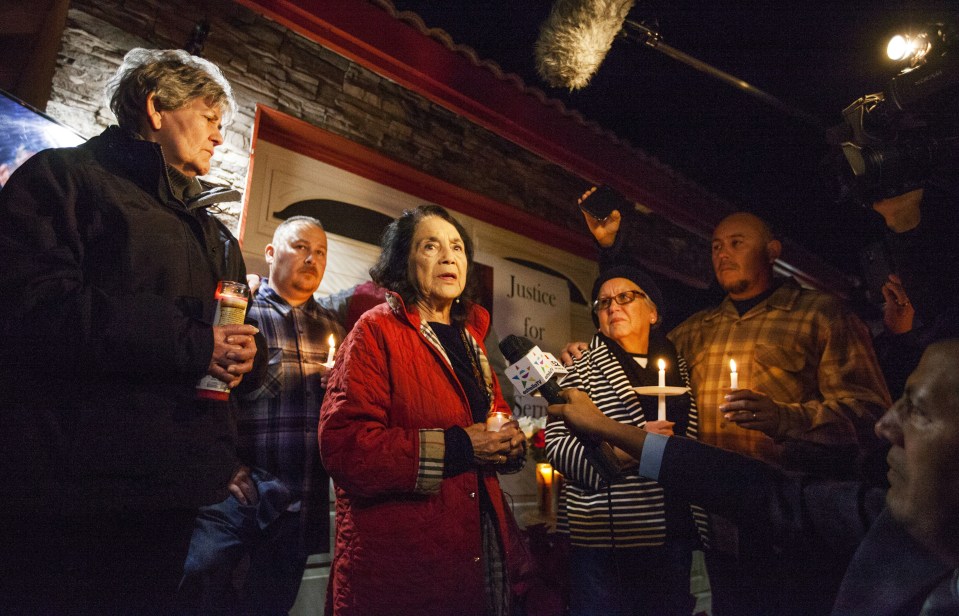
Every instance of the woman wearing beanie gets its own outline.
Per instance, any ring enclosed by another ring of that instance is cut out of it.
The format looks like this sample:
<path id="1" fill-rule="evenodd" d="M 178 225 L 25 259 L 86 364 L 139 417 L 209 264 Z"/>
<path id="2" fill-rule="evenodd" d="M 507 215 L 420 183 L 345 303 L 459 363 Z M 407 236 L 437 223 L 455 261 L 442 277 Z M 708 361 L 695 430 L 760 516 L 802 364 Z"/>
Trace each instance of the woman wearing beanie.
<path id="1" fill-rule="evenodd" d="M 706 538 L 706 516 L 702 510 L 667 497 L 659 484 L 627 471 L 607 484 L 587 460 L 580 442 L 568 432 L 563 422 L 553 422 L 546 429 L 547 454 L 553 466 L 567 478 L 557 526 L 570 537 L 571 615 L 576 616 L 690 615 L 696 602 L 688 590 L 692 553 Z M 657 397 L 637 394 L 635 387 L 659 385 L 659 359 L 666 363 L 666 386 L 690 387 L 686 364 L 658 326 L 662 296 L 653 280 L 638 267 L 620 266 L 605 270 L 595 282 L 592 293 L 593 319 L 598 328 L 586 352 L 574 363 L 561 386 L 585 391 L 602 411 L 612 419 L 664 434 L 697 438 L 697 410 L 691 394 L 666 397 L 666 421 L 657 421 Z M 615 450 L 623 472 L 636 467 L 638 463 L 623 451 Z"/>

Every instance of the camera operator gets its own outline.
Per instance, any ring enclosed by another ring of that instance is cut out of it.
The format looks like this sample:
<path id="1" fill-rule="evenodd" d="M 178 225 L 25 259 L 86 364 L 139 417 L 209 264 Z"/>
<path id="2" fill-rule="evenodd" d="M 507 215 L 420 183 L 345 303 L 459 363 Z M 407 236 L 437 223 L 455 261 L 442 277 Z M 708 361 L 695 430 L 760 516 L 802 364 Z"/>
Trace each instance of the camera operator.
<path id="1" fill-rule="evenodd" d="M 934 341 L 959 335 L 959 307 L 955 299 L 959 294 L 959 198 L 945 190 L 932 186 L 927 186 L 875 201 L 871 208 L 883 217 L 887 230 L 882 241 L 891 259 L 891 272 L 881 290 L 885 303 L 883 310 L 884 331 L 875 339 L 875 348 L 892 396 L 901 396 L 907 375 L 916 367 L 924 349 Z"/>

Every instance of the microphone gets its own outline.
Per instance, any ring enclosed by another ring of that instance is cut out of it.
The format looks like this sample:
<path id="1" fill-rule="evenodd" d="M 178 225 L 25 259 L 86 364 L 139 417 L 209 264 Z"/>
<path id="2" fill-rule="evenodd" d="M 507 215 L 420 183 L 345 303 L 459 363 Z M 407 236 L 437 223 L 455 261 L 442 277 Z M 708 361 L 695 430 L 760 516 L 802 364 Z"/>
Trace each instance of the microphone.
<path id="1" fill-rule="evenodd" d="M 536 64 L 538 73 L 552 87 L 566 87 L 573 90 L 585 87 L 598 69 L 612 45 L 613 41 L 622 28 L 627 15 L 636 0 L 557 0 L 540 29 L 540 34 L 535 45 Z"/>
<path id="2" fill-rule="evenodd" d="M 551 404 L 562 404 L 567 401 L 560 395 L 561 388 L 553 377 L 563 368 L 560 363 L 542 351 L 527 338 L 514 335 L 509 335 L 500 342 L 500 350 L 510 364 L 505 373 L 518 391 L 524 395 L 537 391 Z M 570 431 L 583 447 L 587 460 L 605 481 L 609 483 L 620 474 L 619 464 L 609 444 L 587 435 L 576 433 L 570 427 Z"/>

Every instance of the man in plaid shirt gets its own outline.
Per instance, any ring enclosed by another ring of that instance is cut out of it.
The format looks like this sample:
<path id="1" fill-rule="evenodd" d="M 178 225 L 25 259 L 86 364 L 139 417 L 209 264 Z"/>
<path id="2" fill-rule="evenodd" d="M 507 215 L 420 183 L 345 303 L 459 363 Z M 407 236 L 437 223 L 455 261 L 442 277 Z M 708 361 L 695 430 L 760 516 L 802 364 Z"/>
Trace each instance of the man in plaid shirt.
<path id="1" fill-rule="evenodd" d="M 735 213 L 722 220 L 712 235 L 712 263 L 717 280 L 727 294 L 719 306 L 698 312 L 674 329 L 668 336 L 689 364 L 692 385 L 699 410 L 699 438 L 703 442 L 762 459 L 785 468 L 831 478 L 849 478 L 856 470 L 857 455 L 874 451 L 878 445 L 872 427 L 891 402 L 866 326 L 840 300 L 827 294 L 803 288 L 794 280 L 773 277 L 773 264 L 783 248 L 762 220 L 749 213 Z M 819 562 L 815 572 L 802 563 L 783 561 L 770 551 L 763 537 L 742 536 L 736 527 L 713 515 L 711 551 L 707 555 L 715 616 L 828 612 L 847 562 Z M 601 248 L 601 268 L 629 261 L 625 233 L 618 233 L 622 218 L 615 210 L 603 221 L 583 213 Z M 730 359 L 736 362 L 739 388 L 731 390 Z M 789 580 L 790 589 L 772 580 Z"/>
<path id="2" fill-rule="evenodd" d="M 329 479 L 319 457 L 317 437 L 318 414 L 325 390 L 330 336 L 341 343 L 345 333 L 332 313 L 319 306 L 312 296 L 322 281 L 327 259 L 327 238 L 319 220 L 299 215 L 280 223 L 265 251 L 270 277 L 261 281 L 252 299 L 250 313 L 267 340 L 269 352 L 268 372 L 261 387 L 242 397 L 238 417 L 238 454 L 242 463 L 230 483 L 231 498 L 200 511 L 179 595 L 185 612 L 213 613 L 286 614 L 293 607 L 309 553 L 329 551 Z M 251 563 L 239 593 L 232 587 L 236 565 L 248 554 Z"/>
<path id="3" fill-rule="evenodd" d="M 690 365 L 697 403 L 701 408 L 700 437 L 704 442 L 780 465 L 787 469 L 841 478 L 853 472 L 851 465 L 860 449 L 867 449 L 876 444 L 872 426 L 891 402 L 865 325 L 842 302 L 830 295 L 802 288 L 792 279 L 775 279 L 772 267 L 782 248 L 761 219 L 746 213 L 736 213 L 723 220 L 712 234 L 712 262 L 717 279 L 727 295 L 719 306 L 698 312 L 674 329 L 669 336 Z M 730 360 L 736 360 L 739 389 L 730 392 Z"/>

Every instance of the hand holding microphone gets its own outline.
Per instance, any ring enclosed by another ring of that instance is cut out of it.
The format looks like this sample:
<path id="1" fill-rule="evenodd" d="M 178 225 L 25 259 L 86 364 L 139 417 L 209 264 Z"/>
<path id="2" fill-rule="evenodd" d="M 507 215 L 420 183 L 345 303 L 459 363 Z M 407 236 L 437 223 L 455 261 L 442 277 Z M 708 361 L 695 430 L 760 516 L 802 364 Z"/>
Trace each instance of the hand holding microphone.
<path id="1" fill-rule="evenodd" d="M 588 461 L 605 481 L 610 482 L 620 474 L 620 466 L 612 449 L 608 444 L 585 434 L 575 432 L 572 428 L 570 430 L 584 448 L 584 453 Z M 508 375 L 518 364 L 543 365 L 548 362 L 541 350 L 529 340 L 521 336 L 509 335 L 500 342 L 500 349 L 506 359 L 512 364 L 507 370 Z M 567 403 L 566 399 L 561 393 L 561 389 L 556 381 L 554 372 L 549 372 L 546 376 L 534 379 L 532 373 L 524 388 L 518 381 L 513 380 L 514 385 L 520 393 L 530 393 L 537 390 L 551 405 Z"/>

